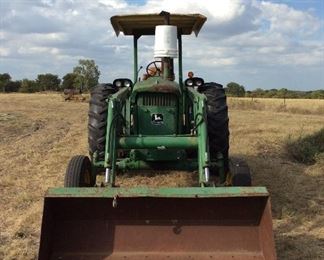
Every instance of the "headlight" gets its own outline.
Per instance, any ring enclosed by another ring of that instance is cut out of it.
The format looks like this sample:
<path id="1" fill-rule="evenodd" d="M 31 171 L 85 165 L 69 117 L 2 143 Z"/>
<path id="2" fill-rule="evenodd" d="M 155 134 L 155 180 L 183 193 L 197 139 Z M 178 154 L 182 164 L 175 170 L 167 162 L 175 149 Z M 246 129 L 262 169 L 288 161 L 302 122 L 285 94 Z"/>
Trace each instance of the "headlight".
<path id="1" fill-rule="evenodd" d="M 193 86 L 194 82 L 192 79 L 187 79 L 185 82 L 186 87 L 187 86 L 191 86 L 189 87 Z"/>
<path id="2" fill-rule="evenodd" d="M 122 86 L 122 82 L 120 80 L 116 80 L 118 81 L 115 81 L 114 85 L 119 88 L 120 87 Z"/>
<path id="3" fill-rule="evenodd" d="M 204 85 L 204 80 L 202 78 L 194 77 L 193 78 L 189 78 L 185 80 L 185 85 L 191 87 L 200 87 Z"/>
<path id="4" fill-rule="evenodd" d="M 133 83 L 129 80 L 128 79 L 124 80 L 124 86 L 126 87 L 130 87 L 132 84 Z"/>
<path id="5" fill-rule="evenodd" d="M 125 79 L 121 78 L 122 79 L 118 79 L 114 80 L 113 84 L 116 88 L 131 87 L 133 84 L 131 80 L 130 79 L 126 79 L 125 77 Z"/>
<path id="6" fill-rule="evenodd" d="M 199 78 L 196 78 L 195 81 L 195 85 L 199 87 L 201 87 L 204 83 L 203 79 Z"/>

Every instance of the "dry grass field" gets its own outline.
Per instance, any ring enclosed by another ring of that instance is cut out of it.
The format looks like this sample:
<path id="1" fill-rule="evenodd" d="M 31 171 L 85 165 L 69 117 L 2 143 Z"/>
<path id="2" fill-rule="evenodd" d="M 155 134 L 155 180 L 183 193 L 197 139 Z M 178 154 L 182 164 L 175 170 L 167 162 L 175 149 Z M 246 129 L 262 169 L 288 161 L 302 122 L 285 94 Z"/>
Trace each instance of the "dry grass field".
<path id="1" fill-rule="evenodd" d="M 324 100 L 316 99 L 279 99 L 273 98 L 244 98 L 228 97 L 229 103 L 232 109 L 249 110 L 267 111 L 278 112 L 285 112 L 293 114 L 311 114 L 324 115 Z"/>
<path id="2" fill-rule="evenodd" d="M 42 209 L 42 199 L 45 192 L 49 187 L 62 186 L 65 168 L 69 159 L 72 155 L 87 153 L 87 103 L 67 102 L 58 94 L 0 94 L 0 210 L 0 259 L 35 259 L 37 255 Z M 230 110 L 231 154 L 246 159 L 252 170 L 255 185 L 265 185 L 271 193 L 275 239 L 278 259 L 324 259 L 324 158 L 319 158 L 314 165 L 305 165 L 290 160 L 283 144 L 289 135 L 293 138 L 302 135 L 311 134 L 324 127 L 324 100 L 286 100 L 286 106 L 282 105 L 283 100 L 255 100 L 230 98 L 229 102 Z M 120 176 L 118 183 L 122 185 L 190 185 L 195 181 L 193 176 L 179 171 L 161 175 L 155 174 L 139 175 L 131 179 L 129 175 Z"/>

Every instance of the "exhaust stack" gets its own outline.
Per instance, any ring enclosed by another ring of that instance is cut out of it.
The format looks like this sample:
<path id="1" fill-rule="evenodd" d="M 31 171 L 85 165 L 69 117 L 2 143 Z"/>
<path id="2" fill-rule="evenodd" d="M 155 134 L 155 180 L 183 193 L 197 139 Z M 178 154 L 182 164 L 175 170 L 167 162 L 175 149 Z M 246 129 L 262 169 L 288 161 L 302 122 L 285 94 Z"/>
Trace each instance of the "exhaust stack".
<path id="1" fill-rule="evenodd" d="M 154 54 L 154 58 L 177 58 L 178 54 L 177 45 L 177 28 L 176 26 L 168 25 L 159 25 L 155 27 L 155 39 Z"/>

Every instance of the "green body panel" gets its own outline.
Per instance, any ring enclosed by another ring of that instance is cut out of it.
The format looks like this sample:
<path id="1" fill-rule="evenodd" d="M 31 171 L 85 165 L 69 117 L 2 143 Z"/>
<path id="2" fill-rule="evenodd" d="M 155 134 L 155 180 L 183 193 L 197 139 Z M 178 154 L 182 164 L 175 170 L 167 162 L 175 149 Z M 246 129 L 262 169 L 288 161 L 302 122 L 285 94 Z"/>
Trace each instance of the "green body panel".
<path id="1" fill-rule="evenodd" d="M 91 165 L 111 169 L 111 171 L 109 183 L 113 186 L 115 182 L 116 170 L 118 169 L 117 161 L 119 161 L 117 149 L 130 150 L 135 150 L 139 156 L 134 156 L 129 159 L 133 160 L 150 161 L 177 161 L 182 160 L 183 165 L 187 163 L 185 149 L 198 150 L 197 157 L 199 182 L 201 186 L 213 186 L 214 184 L 208 182 L 205 172 L 205 168 L 209 168 L 213 163 L 217 165 L 221 183 L 225 183 L 225 174 L 223 170 L 222 157 L 218 158 L 217 163 L 210 161 L 208 142 L 207 125 L 207 101 L 206 96 L 199 93 L 194 88 L 184 88 L 182 91 L 179 84 L 175 82 L 162 79 L 161 77 L 153 77 L 145 81 L 137 82 L 133 88 L 124 88 L 109 97 L 108 101 L 108 111 L 106 135 L 105 158 L 104 162 L 99 162 L 94 159 Z M 188 113 L 188 108 L 192 113 Z"/>
<path id="2" fill-rule="evenodd" d="M 137 126 L 137 133 L 145 135 L 155 135 L 158 133 L 162 135 L 166 135 L 175 134 L 177 131 L 178 111 L 177 100 L 177 96 L 173 94 L 165 93 L 139 93 L 137 100 L 137 122 L 140 122 Z"/>
<path id="3" fill-rule="evenodd" d="M 130 197 L 162 197 L 187 198 L 230 197 L 242 197 L 263 196 L 268 197 L 269 193 L 265 187 L 206 187 L 202 188 L 198 187 L 174 188 L 158 188 L 139 187 L 135 188 L 52 188 L 47 191 L 46 197 L 90 197 L 107 198 Z"/>
<path id="4" fill-rule="evenodd" d="M 182 125 L 179 119 L 182 115 L 183 112 L 181 88 L 179 84 L 173 81 L 166 80 L 161 77 L 151 77 L 146 80 L 137 82 L 134 86 L 131 94 L 129 98 L 130 100 L 131 112 L 133 115 L 133 124 L 130 131 L 134 134 L 166 134 L 181 133 Z M 163 123 L 159 124 L 155 124 L 152 121 L 152 117 L 156 116 L 161 115 L 163 116 Z"/>
<path id="5" fill-rule="evenodd" d="M 181 94 L 181 89 L 180 85 L 176 82 L 174 81 L 170 81 L 158 76 L 154 77 L 150 77 L 146 80 L 140 81 L 135 84 L 132 91 L 132 99 L 136 98 L 137 93 L 144 92 L 165 93 L 173 93 L 176 95 L 180 96 Z"/>

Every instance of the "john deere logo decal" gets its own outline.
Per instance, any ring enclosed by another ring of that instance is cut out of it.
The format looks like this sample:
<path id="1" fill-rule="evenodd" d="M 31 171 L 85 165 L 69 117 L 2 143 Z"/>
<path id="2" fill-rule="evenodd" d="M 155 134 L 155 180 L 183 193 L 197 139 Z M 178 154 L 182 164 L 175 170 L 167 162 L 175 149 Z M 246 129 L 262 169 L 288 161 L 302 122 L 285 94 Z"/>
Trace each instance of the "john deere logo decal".
<path id="1" fill-rule="evenodd" d="M 151 120 L 152 124 L 157 125 L 163 124 L 163 114 L 152 114 L 152 118 Z"/>

